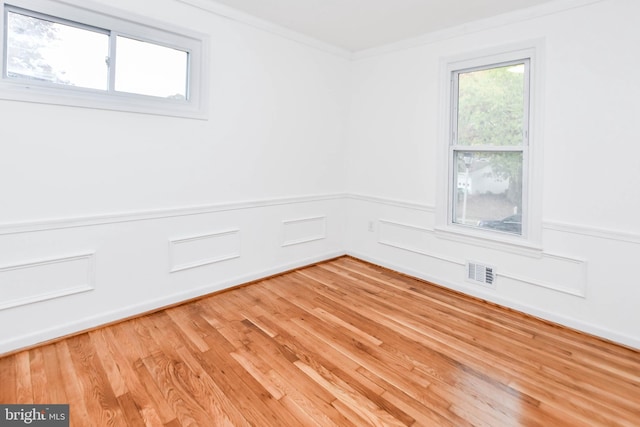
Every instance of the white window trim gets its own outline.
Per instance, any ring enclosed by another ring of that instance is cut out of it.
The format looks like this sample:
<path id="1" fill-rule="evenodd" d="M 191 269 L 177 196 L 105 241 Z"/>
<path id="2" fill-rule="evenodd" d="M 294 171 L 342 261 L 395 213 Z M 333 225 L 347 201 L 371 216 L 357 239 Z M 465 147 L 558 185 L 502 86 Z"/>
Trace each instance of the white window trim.
<path id="1" fill-rule="evenodd" d="M 541 96 L 543 92 L 543 80 L 540 71 L 543 67 L 543 40 L 534 40 L 445 58 L 441 58 L 440 127 L 438 146 L 438 162 L 436 225 L 436 235 L 441 238 L 478 246 L 533 256 L 540 256 L 542 251 L 542 137 L 541 132 L 542 124 Z M 453 185 L 451 151 L 452 107 L 452 91 L 451 78 L 454 71 L 492 64 L 498 64 L 528 57 L 530 61 L 529 120 L 529 130 L 526 162 L 523 167 L 524 180 L 528 188 L 523 196 L 523 204 L 526 208 L 527 220 L 521 236 L 455 224 L 451 218 L 451 186 Z"/>
<path id="2" fill-rule="evenodd" d="M 0 0 L 0 6 L 3 16 L 0 20 L 0 57 L 3 61 L 0 82 L 0 99 L 58 105 L 141 113 L 200 119 L 208 119 L 208 36 L 159 21 L 88 1 L 30 0 Z M 190 59 L 188 83 L 189 95 L 188 100 L 176 100 L 121 92 L 96 90 L 60 85 L 15 80 L 4 78 L 5 54 L 5 4 L 94 27 L 108 29 L 116 35 L 130 36 L 136 39 L 174 48 L 188 52 Z"/>

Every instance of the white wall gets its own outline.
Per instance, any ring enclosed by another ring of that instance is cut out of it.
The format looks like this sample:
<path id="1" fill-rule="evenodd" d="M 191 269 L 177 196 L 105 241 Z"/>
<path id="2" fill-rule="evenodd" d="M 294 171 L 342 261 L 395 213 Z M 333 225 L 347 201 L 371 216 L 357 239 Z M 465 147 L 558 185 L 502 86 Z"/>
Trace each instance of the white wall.
<path id="1" fill-rule="evenodd" d="M 348 153 L 347 191 L 353 195 L 348 204 L 348 250 L 357 255 L 505 305 L 640 348 L 640 294 L 636 264 L 640 256 L 640 201 L 638 190 L 640 182 L 640 132 L 636 122 L 640 114 L 640 85 L 633 70 L 640 69 L 640 58 L 635 53 L 640 37 L 637 19 L 640 14 L 640 2 L 632 0 L 607 0 L 584 6 L 584 2 L 558 2 L 582 6 L 552 13 L 520 14 L 482 22 L 410 42 L 360 54 L 353 66 Z M 537 174 L 541 177 L 542 205 L 542 254 L 538 256 L 444 239 L 434 230 L 438 206 L 438 146 L 445 143 L 442 136 L 441 58 L 542 38 L 543 56 L 540 132 L 534 143 L 543 153 Z M 499 274 L 495 290 L 474 285 L 464 280 L 464 260 L 475 260 L 495 265 Z M 368 231 L 368 221 L 374 221 L 374 233 Z"/>
<path id="2" fill-rule="evenodd" d="M 634 265 L 640 254 L 640 200 L 636 197 L 640 174 L 632 161 L 639 154 L 636 118 L 639 112 L 640 86 L 632 76 L 640 61 L 635 52 L 640 36 L 635 17 L 640 16 L 640 5 L 634 0 L 607 0 L 583 7 L 512 22 L 514 18 L 504 17 L 388 48 L 358 54 L 354 60 L 251 26 L 173 1 L 141 2 L 100 0 L 106 5 L 205 33 L 210 36 L 210 113 L 207 121 L 67 107 L 0 101 L 0 326 L 0 353 L 12 350 L 346 252 L 460 290 L 640 348 L 640 315 Z M 437 192 L 438 147 L 441 141 L 440 58 L 512 42 L 543 38 L 545 42 L 541 148 L 542 152 L 543 252 L 537 257 L 443 239 L 434 232 Z M 464 263 L 467 258 L 490 263 L 498 268 L 497 289 L 479 288 L 464 281 Z"/>
<path id="3" fill-rule="evenodd" d="M 148 14 L 154 19 L 210 35 L 209 116 L 208 121 L 7 101 L 0 101 L 0 326 L 0 353 L 305 264 L 344 253 L 343 237 L 344 145 L 349 60 L 344 58 L 175 1 L 134 2 L 101 0 L 106 5 L 133 14 Z M 201 263 L 230 257 L 234 258 L 170 274 L 175 264 Z M 180 239 L 213 235 L 207 238 L 184 241 Z M 232 230 L 232 235 L 215 235 Z"/>

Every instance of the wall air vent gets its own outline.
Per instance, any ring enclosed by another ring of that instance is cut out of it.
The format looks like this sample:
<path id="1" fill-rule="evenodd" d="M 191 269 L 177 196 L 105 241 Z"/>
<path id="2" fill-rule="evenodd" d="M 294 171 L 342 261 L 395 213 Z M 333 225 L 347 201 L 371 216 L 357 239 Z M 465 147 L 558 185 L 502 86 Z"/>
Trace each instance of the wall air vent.
<path id="1" fill-rule="evenodd" d="M 474 262 L 468 261 L 466 265 L 467 275 L 467 280 L 471 281 L 475 283 L 491 287 L 493 287 L 495 279 L 495 268 L 493 267 Z"/>

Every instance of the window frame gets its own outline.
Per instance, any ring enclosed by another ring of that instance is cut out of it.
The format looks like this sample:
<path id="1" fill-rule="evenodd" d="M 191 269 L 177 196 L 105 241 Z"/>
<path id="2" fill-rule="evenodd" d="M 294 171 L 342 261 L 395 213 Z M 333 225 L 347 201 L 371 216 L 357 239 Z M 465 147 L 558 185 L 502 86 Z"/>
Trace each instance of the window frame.
<path id="1" fill-rule="evenodd" d="M 0 99 L 141 113 L 200 119 L 207 119 L 208 95 L 207 62 L 208 37 L 202 34 L 112 8 L 83 1 L 82 5 L 54 0 L 0 0 L 2 15 L 0 22 L 0 48 L 2 61 L 0 81 Z M 109 72 L 107 90 L 84 88 L 47 82 L 40 82 L 7 77 L 7 63 L 5 41 L 8 10 L 13 10 L 21 13 L 25 11 L 36 18 L 53 18 L 59 23 L 99 32 L 105 32 L 109 35 L 110 68 L 116 67 L 113 51 L 117 37 L 121 36 L 186 52 L 189 59 L 188 72 L 186 84 L 187 96 L 185 100 L 173 99 L 114 91 L 115 72 Z"/>
<path id="2" fill-rule="evenodd" d="M 438 150 L 439 154 L 437 188 L 436 233 L 438 237 L 470 244 L 538 256 L 541 250 L 541 216 L 542 208 L 541 185 L 541 170 L 542 158 L 541 141 L 539 129 L 541 116 L 539 99 L 542 85 L 538 70 L 541 69 L 543 41 L 537 40 L 441 59 L 442 84 L 441 89 L 441 139 Z M 502 146 L 457 145 L 457 77 L 460 73 L 497 67 L 521 62 L 527 59 L 528 75 L 528 92 L 525 96 L 526 133 L 523 137 L 523 145 Z M 523 189 L 522 194 L 522 229 L 520 234 L 497 231 L 474 226 L 459 224 L 454 221 L 455 205 L 454 190 L 458 187 L 455 181 L 456 153 L 465 151 L 478 152 L 521 152 L 523 157 L 522 174 Z"/>

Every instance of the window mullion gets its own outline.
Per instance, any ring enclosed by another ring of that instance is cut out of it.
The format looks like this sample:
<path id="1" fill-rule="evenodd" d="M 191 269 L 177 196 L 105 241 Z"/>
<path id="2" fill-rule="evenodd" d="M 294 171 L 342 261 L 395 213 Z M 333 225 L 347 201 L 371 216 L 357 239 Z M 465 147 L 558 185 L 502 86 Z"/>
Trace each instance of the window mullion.
<path id="1" fill-rule="evenodd" d="M 117 33 L 113 31 L 110 32 L 109 47 L 109 54 L 108 63 L 109 67 L 108 80 L 108 91 L 112 92 L 115 91 L 115 83 L 117 64 L 117 56 L 116 45 Z"/>

